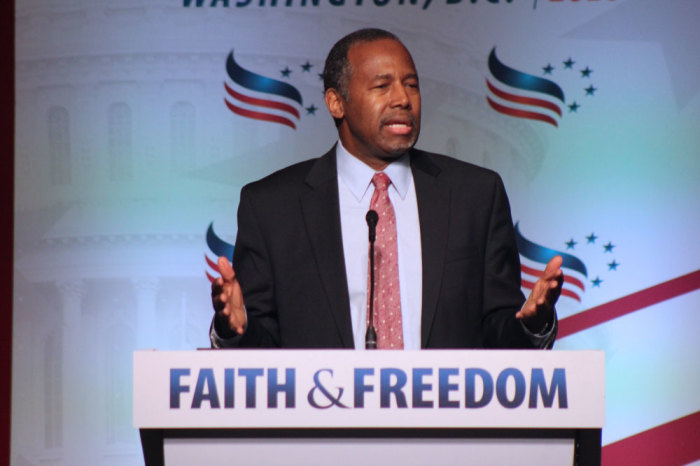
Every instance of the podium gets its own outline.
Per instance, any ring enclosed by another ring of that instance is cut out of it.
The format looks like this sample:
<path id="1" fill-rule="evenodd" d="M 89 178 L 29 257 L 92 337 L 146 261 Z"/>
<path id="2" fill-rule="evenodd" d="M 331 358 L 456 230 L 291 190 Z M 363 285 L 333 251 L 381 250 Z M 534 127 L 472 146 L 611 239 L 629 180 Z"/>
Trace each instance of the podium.
<path id="1" fill-rule="evenodd" d="M 604 420 L 604 353 L 597 351 L 448 350 L 401 351 L 301 350 L 205 350 L 176 352 L 138 351 L 134 353 L 134 425 L 140 432 L 146 466 L 259 464 L 264 465 L 339 465 L 560 464 L 600 464 L 601 430 Z"/>

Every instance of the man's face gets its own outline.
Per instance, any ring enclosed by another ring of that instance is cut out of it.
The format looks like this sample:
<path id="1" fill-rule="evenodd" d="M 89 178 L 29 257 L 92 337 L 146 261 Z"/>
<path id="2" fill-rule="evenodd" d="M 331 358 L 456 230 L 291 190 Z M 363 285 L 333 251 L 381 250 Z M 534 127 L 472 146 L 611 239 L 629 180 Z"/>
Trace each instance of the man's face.
<path id="1" fill-rule="evenodd" d="M 341 142 L 348 151 L 375 169 L 380 170 L 411 148 L 416 142 L 420 129 L 420 96 L 418 78 L 411 56 L 402 44 L 389 38 L 375 41 L 360 43 L 351 46 L 348 52 L 348 59 L 351 65 L 351 73 L 347 88 L 347 99 L 332 90 L 327 91 L 326 101 L 332 115 L 342 121 L 338 129 Z"/>

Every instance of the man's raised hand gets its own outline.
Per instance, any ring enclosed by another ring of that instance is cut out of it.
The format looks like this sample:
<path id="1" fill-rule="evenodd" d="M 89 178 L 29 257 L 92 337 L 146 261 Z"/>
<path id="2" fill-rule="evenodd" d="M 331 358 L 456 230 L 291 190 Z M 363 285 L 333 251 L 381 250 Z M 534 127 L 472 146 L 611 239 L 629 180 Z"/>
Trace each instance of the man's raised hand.
<path id="1" fill-rule="evenodd" d="M 247 322 L 246 313 L 243 300 L 242 292 L 234 271 L 231 265 L 226 257 L 222 256 L 218 258 L 218 266 L 221 276 L 216 279 L 212 282 L 211 290 L 212 302 L 215 313 L 215 326 L 217 334 L 222 338 L 229 338 L 243 333 Z"/>
<path id="2" fill-rule="evenodd" d="M 526 326 L 534 333 L 539 333 L 545 328 L 547 324 L 553 321 L 554 315 L 554 306 L 561 292 L 563 281 L 563 274 L 561 267 L 563 260 L 561 256 L 555 256 L 549 262 L 544 271 L 535 284 L 528 298 L 520 311 L 515 314 L 516 318 L 521 319 Z"/>

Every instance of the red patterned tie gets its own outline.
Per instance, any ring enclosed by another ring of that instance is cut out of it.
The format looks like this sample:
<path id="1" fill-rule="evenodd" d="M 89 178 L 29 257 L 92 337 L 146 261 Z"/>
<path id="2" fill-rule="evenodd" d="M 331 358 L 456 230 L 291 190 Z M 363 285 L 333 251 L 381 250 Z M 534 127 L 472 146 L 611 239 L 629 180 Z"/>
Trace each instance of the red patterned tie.
<path id="1" fill-rule="evenodd" d="M 374 322 L 377 333 L 377 349 L 403 349 L 403 336 L 398 266 L 397 231 L 394 210 L 388 195 L 388 187 L 392 182 L 386 174 L 382 172 L 375 174 L 372 179 L 375 188 L 369 208 L 376 211 L 378 215 L 375 246 L 375 277 Z M 369 309 L 369 291 L 368 293 L 368 311 Z"/>

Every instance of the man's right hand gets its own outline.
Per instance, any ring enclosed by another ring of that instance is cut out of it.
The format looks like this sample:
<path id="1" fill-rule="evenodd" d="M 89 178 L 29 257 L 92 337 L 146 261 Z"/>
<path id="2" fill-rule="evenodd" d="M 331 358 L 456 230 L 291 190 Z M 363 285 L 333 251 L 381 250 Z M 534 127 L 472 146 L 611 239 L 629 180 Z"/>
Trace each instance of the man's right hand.
<path id="1" fill-rule="evenodd" d="M 243 333 L 247 322 L 246 312 L 245 310 L 241 288 L 231 265 L 226 257 L 222 256 L 218 258 L 218 266 L 221 276 L 213 281 L 211 289 L 212 302 L 215 313 L 215 326 L 217 334 L 222 338 L 229 338 Z"/>

